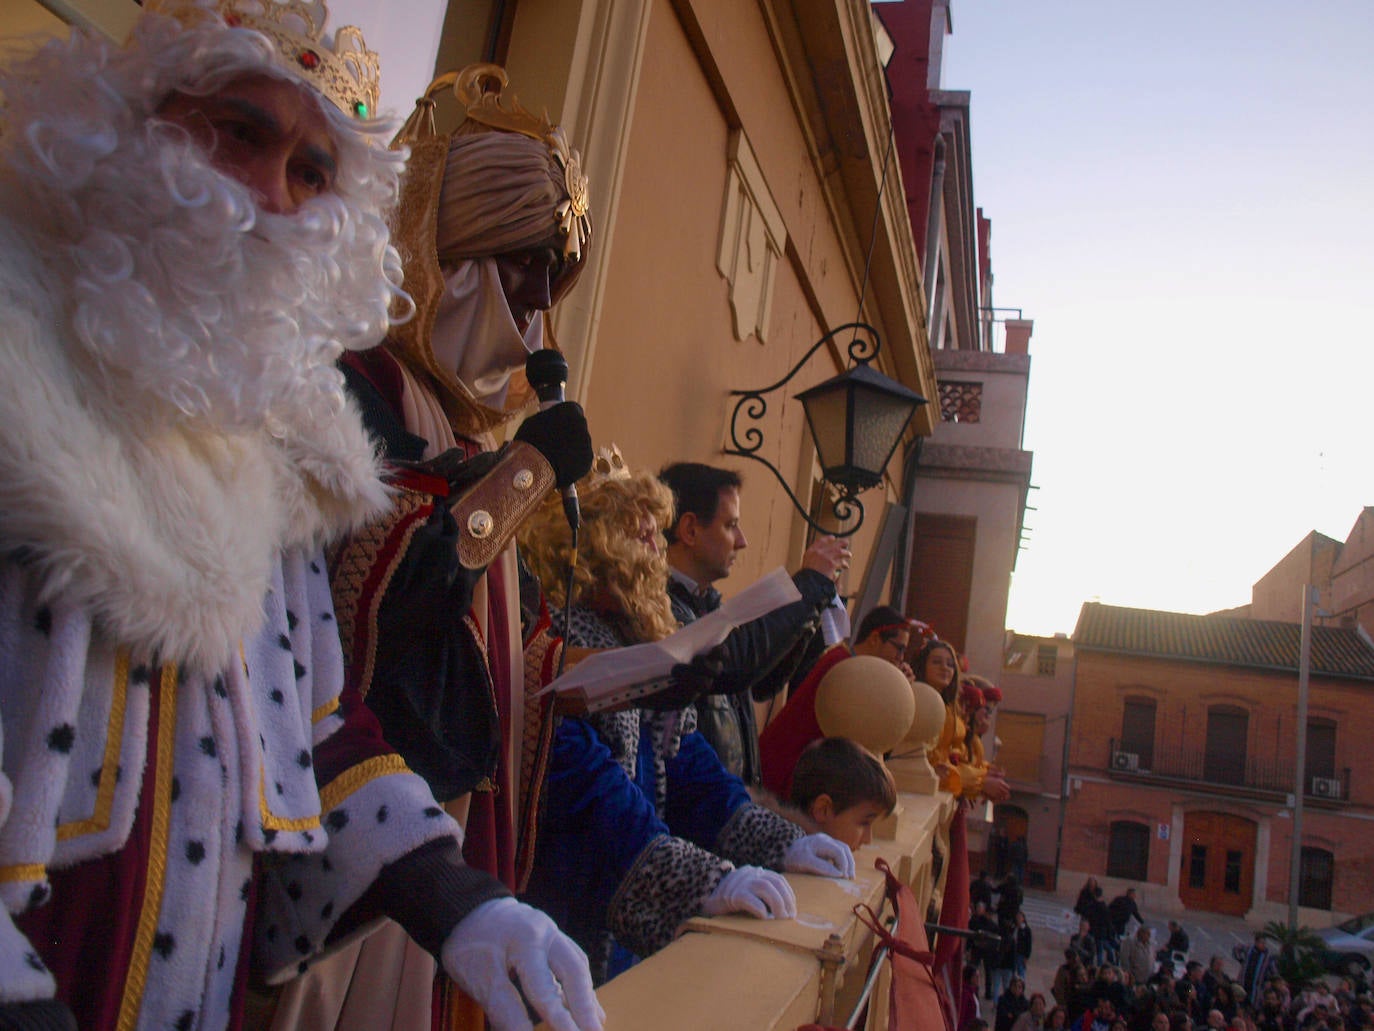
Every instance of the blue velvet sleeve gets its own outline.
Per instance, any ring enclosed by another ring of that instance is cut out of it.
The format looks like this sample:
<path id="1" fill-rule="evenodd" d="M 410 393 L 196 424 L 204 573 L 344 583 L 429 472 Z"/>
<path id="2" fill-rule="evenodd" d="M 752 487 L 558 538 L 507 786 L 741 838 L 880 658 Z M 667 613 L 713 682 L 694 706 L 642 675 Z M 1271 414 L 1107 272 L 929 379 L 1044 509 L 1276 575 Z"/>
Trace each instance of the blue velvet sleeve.
<path id="1" fill-rule="evenodd" d="M 590 725 L 577 718 L 564 718 L 555 732 L 541 818 L 536 861 L 525 899 L 545 911 L 583 946 L 597 939 L 607 907 L 630 868 L 645 849 L 668 830 L 643 792 L 632 782 Z"/>
<path id="2" fill-rule="evenodd" d="M 635 857 L 655 838 L 670 831 L 654 812 L 652 804 L 615 761 L 595 730 L 582 719 L 564 718 L 555 733 L 552 758 L 545 790 L 547 803 L 542 827 L 556 836 L 570 834 L 586 835 L 588 843 L 595 843 L 600 863 L 610 866 L 617 882 L 632 864 Z"/>
<path id="3" fill-rule="evenodd" d="M 715 850 L 721 831 L 735 811 L 751 800 L 743 782 L 724 768 L 715 752 L 700 733 L 694 732 L 682 737 L 678 754 L 666 763 L 666 773 L 669 781 L 665 816 L 667 825 L 671 832 L 705 849 Z M 645 761 L 646 750 L 642 739 L 640 770 L 641 779 L 652 774 Z M 646 788 L 646 794 L 652 796 L 652 788 Z"/>

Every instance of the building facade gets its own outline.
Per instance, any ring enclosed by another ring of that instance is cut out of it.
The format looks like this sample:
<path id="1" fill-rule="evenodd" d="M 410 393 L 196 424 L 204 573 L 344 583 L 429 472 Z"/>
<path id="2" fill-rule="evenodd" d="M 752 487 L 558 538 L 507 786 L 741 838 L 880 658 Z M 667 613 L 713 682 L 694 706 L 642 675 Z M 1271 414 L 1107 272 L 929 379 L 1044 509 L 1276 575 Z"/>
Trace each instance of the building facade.
<path id="1" fill-rule="evenodd" d="M 941 89 L 940 68 L 944 39 L 954 28 L 948 0 L 916 0 L 874 6 L 895 44 L 889 69 L 897 144 L 912 231 L 919 249 L 929 312 L 929 338 L 939 393 L 938 420 L 929 439 L 922 442 L 911 506 L 914 512 L 902 597 L 907 612 L 929 623 L 968 658 L 971 670 L 994 676 L 1001 667 L 1007 596 L 1021 539 L 1031 472 L 1031 453 L 1022 448 L 1029 373 L 1030 319 L 1003 319 L 992 298 L 991 224 L 974 202 L 969 92 Z"/>
<path id="2" fill-rule="evenodd" d="M 1090 603 L 1083 607 L 1073 637 L 1075 665 L 1060 882 L 1073 885 L 1089 875 L 1141 887 L 1142 903 L 1157 912 L 1185 908 L 1233 914 L 1255 921 L 1286 919 L 1294 835 L 1300 626 L 1294 623 L 1129 609 Z M 1312 636 L 1298 883 L 1301 922 L 1318 927 L 1374 907 L 1374 767 L 1365 744 L 1374 737 L 1374 645 L 1355 628 L 1316 627 Z"/>
<path id="3" fill-rule="evenodd" d="M 853 539 L 854 563 L 840 586 L 855 608 L 905 586 L 898 552 L 910 538 L 914 456 L 939 419 L 920 252 L 913 234 L 900 162 L 891 158 L 894 119 L 883 69 L 895 44 L 865 0 L 332 0 L 333 23 L 356 23 L 382 58 L 384 108 L 403 117 L 433 76 L 480 60 L 504 64 L 521 104 L 562 124 L 589 177 L 594 238 L 584 273 L 550 318 L 551 335 L 570 360 L 569 396 L 583 403 L 596 444 L 618 443 L 631 466 L 654 469 L 681 459 L 732 466 L 746 475 L 742 521 L 751 544 L 722 588 L 729 593 L 780 565 L 795 568 L 811 534 L 788 491 L 821 523 L 837 529 L 797 395 L 851 365 L 848 335 L 823 344 L 760 414 L 761 453 L 779 472 L 780 480 L 748 459 L 726 457 L 735 391 L 761 388 L 786 376 L 823 338 L 852 321 L 872 325 L 883 345 L 872 366 L 930 401 L 909 423 L 879 486 L 864 494 L 865 521 Z M 635 1014 L 649 1011 L 660 1026 L 722 1026 L 696 1007 L 768 1009 L 747 1027 L 793 1027 L 821 1017 L 829 1024 L 837 984 L 855 993 L 863 978 L 837 976 L 871 952 L 871 935 L 852 917 L 853 895 L 801 877 L 796 887 L 805 909 L 846 924 L 844 949 L 817 962 L 833 935 L 811 928 L 816 946 L 771 948 L 770 967 L 739 938 L 703 944 L 706 934 L 689 934 L 601 992 L 607 1008 L 622 1026 L 646 1026 Z M 954 810 L 948 795 L 909 801 L 903 839 L 874 846 L 915 886 L 922 912 L 936 894 L 932 843 Z M 43 6 L 120 38 L 137 11 L 134 0 L 44 0 Z M 32 0 L 0 0 L 0 24 L 62 28 Z M 876 905 L 883 889 L 869 859 L 862 898 Z M 459 116 L 440 101 L 437 122 L 449 129 Z M 758 969 L 768 969 L 767 991 L 758 991 Z M 700 983 L 720 989 L 703 1001 Z"/>
<path id="4" fill-rule="evenodd" d="M 1073 644 L 1066 633 L 1047 638 L 1008 631 L 999 683 L 1005 697 L 995 712 L 989 756 L 1005 770 L 1012 795 L 1008 802 L 996 804 L 985 864 L 997 876 L 1016 868 L 1018 856 L 1024 856 L 1025 880 L 1032 887 L 1055 888 L 1063 823 L 1063 791 L 1067 732 L 1072 704 L 1075 661 Z"/>

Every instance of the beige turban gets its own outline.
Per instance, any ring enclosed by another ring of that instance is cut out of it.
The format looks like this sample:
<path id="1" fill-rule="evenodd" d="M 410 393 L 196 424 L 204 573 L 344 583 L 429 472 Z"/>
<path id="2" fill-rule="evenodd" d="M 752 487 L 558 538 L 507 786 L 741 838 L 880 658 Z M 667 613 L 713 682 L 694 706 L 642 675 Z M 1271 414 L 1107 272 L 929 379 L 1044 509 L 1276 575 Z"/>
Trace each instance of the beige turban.
<path id="1" fill-rule="evenodd" d="M 551 238 L 558 229 L 558 208 L 568 197 L 564 171 L 547 143 L 512 132 L 480 132 L 451 138 L 440 197 L 436 241 L 440 262 L 497 255 L 527 249 Z"/>

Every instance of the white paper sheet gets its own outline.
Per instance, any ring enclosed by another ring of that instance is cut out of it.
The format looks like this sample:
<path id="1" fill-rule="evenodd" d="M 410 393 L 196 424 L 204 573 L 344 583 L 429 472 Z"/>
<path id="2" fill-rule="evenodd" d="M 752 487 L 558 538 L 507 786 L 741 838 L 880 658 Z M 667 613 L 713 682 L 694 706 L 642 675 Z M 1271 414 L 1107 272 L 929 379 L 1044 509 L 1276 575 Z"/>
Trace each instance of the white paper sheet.
<path id="1" fill-rule="evenodd" d="M 631 697 L 654 690 L 657 683 L 667 677 L 674 665 L 686 662 L 721 643 L 735 627 L 764 615 L 780 607 L 800 600 L 800 593 L 785 570 L 780 567 L 721 604 L 719 609 L 702 617 L 660 641 L 618 648 L 590 655 L 542 690 L 577 695 L 585 698 L 589 710 L 594 711 Z"/>

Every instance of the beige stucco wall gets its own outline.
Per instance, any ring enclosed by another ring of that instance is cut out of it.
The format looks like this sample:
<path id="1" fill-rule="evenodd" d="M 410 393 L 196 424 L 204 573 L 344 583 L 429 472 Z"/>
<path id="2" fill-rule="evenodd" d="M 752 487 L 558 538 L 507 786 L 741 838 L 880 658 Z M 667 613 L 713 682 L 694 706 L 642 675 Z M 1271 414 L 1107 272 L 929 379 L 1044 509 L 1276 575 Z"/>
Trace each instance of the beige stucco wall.
<path id="1" fill-rule="evenodd" d="M 983 447 L 1018 448 L 1022 446 L 1027 397 L 1030 356 L 988 352 L 936 352 L 933 356 L 940 383 L 982 383 L 981 414 L 978 422 L 939 422 L 931 438 L 933 442 Z"/>
<path id="2" fill-rule="evenodd" d="M 759 6 L 717 2 L 691 4 L 705 38 L 694 47 L 673 4 L 660 0 L 650 4 L 643 56 L 626 147 L 624 171 L 584 403 L 597 442 L 616 441 L 632 464 L 657 468 L 669 460 L 687 459 L 727 465 L 746 475 L 742 521 L 751 542 L 727 588 L 739 586 L 779 564 L 795 565 L 804 537 L 786 495 L 761 465 L 721 455 L 731 406 L 730 389 L 766 386 L 782 377 L 822 333 L 817 308 L 832 322 L 849 321 L 859 304 L 801 126 L 797 123 Z M 715 268 L 733 120 L 738 119 L 784 221 L 788 242 L 774 278 L 767 344 L 734 336 L 728 283 Z M 762 452 L 800 492 L 810 479 L 812 450 L 797 392 L 840 371 L 833 357 L 820 353 L 784 391 L 770 396 Z M 870 514 L 855 543 L 861 569 L 884 507 L 884 490 L 864 496 Z M 713 84 L 701 60 L 701 46 L 707 46 L 721 78 Z"/>
<path id="3" fill-rule="evenodd" d="M 1071 710 L 1074 661 L 1072 643 L 1066 638 L 1017 636 L 1015 646 L 1025 657 L 1015 668 L 1004 667 L 999 684 L 1005 695 L 997 717 L 1003 712 L 1035 713 L 1045 716 L 1041 753 L 1039 791 L 1025 790 L 1030 785 L 1015 785 L 1011 802 L 1025 810 L 1028 816 L 1028 852 L 1031 863 L 1053 867 L 1057 855 L 1062 808 L 1060 796 L 1062 784 L 1065 735 Z M 1036 674 L 1039 645 L 1053 645 L 1058 651 L 1055 674 L 1051 676 Z M 992 733 L 999 734 L 995 720 Z"/>

